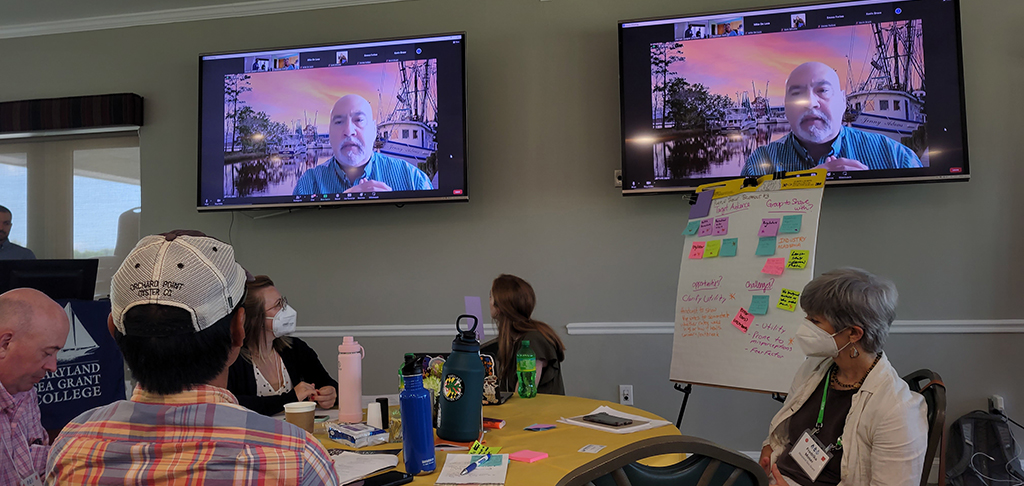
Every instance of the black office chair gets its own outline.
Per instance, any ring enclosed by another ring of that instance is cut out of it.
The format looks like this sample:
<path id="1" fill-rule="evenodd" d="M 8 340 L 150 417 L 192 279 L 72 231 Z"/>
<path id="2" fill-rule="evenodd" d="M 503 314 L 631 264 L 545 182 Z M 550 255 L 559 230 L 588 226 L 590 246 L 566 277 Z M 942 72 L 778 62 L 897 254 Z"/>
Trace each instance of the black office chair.
<path id="1" fill-rule="evenodd" d="M 927 482 L 936 454 L 940 454 L 939 484 L 944 486 L 945 474 L 945 456 L 944 425 L 946 402 L 946 390 L 939 374 L 927 369 L 921 369 L 903 377 L 911 390 L 924 396 L 927 406 L 927 418 L 929 429 L 926 453 L 921 480 L 921 486 L 927 486 Z"/>
<path id="2" fill-rule="evenodd" d="M 680 486 L 693 485 L 710 486 L 714 485 L 729 486 L 768 486 L 768 476 L 757 463 L 745 455 L 699 438 L 688 436 L 663 436 L 642 440 L 612 452 L 571 471 L 556 486 L 656 486 L 667 485 Z M 648 457 L 674 453 L 689 453 L 689 457 L 679 463 L 664 467 L 646 466 L 635 462 Z"/>

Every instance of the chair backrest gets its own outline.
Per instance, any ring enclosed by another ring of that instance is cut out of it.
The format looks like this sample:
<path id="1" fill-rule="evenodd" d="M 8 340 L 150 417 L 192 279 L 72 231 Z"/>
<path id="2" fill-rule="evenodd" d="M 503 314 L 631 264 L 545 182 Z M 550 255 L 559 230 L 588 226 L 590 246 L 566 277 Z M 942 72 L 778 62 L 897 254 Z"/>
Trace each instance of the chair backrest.
<path id="1" fill-rule="evenodd" d="M 912 391 L 920 393 L 924 396 L 928 411 L 927 417 L 929 429 L 927 446 L 921 481 L 921 486 L 926 486 L 927 482 L 936 454 L 940 453 L 943 448 L 943 438 L 945 427 L 946 390 L 940 376 L 936 373 L 927 369 L 921 369 L 903 377 Z M 945 472 L 940 469 L 939 474 L 940 485 L 944 483 Z M 939 460 L 941 461 L 945 458 L 943 453 Z"/>
<path id="2" fill-rule="evenodd" d="M 648 438 L 611 452 L 572 471 L 558 482 L 556 486 L 614 485 L 621 486 L 637 486 L 661 484 L 710 486 L 714 485 L 731 486 L 768 486 L 768 476 L 756 462 L 743 454 L 699 438 L 679 435 Z M 687 453 L 691 456 L 679 463 L 666 467 L 654 467 L 635 464 L 638 460 L 658 455 Z"/>

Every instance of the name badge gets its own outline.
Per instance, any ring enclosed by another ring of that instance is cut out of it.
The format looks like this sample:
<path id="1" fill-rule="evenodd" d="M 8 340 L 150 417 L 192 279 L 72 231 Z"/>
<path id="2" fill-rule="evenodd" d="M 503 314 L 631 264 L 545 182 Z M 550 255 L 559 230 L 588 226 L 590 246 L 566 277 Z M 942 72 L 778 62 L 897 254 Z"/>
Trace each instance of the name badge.
<path id="1" fill-rule="evenodd" d="M 815 481 L 828 462 L 833 456 L 809 430 L 805 430 L 801 435 L 790 451 L 790 455 L 810 479 L 811 481 Z"/>
<path id="2" fill-rule="evenodd" d="M 20 486 L 42 486 L 42 482 L 41 482 L 39 477 L 35 475 L 31 476 L 20 481 Z"/>

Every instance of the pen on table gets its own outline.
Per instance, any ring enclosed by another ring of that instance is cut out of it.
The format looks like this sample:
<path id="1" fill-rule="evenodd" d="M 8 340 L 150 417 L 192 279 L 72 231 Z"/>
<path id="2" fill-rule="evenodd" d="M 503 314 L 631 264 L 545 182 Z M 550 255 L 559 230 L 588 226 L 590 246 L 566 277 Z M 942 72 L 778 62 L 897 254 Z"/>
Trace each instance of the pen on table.
<path id="1" fill-rule="evenodd" d="M 474 462 L 470 463 L 467 467 L 463 469 L 460 475 L 465 475 L 471 472 L 480 465 L 490 459 L 491 455 L 490 453 L 487 453 Z"/>

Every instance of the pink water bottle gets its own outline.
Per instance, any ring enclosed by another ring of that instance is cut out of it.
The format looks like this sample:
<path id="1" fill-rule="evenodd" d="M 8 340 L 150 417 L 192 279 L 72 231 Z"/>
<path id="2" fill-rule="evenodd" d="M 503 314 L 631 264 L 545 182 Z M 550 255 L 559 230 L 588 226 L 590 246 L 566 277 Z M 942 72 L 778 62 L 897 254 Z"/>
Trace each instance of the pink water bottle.
<path id="1" fill-rule="evenodd" d="M 350 336 L 344 336 L 343 343 L 339 345 L 338 368 L 338 388 L 339 422 L 355 423 L 362 421 L 362 415 L 361 398 L 362 394 L 361 375 L 361 361 L 364 356 L 364 351 L 361 345 Z"/>

